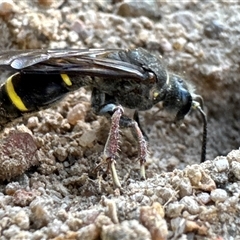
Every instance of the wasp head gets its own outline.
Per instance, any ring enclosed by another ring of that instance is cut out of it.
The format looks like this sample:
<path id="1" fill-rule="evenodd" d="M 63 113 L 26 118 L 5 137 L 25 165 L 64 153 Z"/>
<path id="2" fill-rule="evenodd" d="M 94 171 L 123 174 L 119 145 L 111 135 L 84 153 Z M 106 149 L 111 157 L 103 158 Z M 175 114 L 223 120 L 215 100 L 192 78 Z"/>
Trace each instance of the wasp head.
<path id="1" fill-rule="evenodd" d="M 194 94 L 194 89 L 191 85 L 186 83 L 183 79 L 178 76 L 173 74 L 167 76 L 166 82 L 162 89 L 162 94 L 158 94 L 161 95 L 161 100 L 163 104 L 163 108 L 174 115 L 174 121 L 177 125 L 181 124 L 185 116 L 189 113 L 191 109 L 196 109 L 201 114 L 203 122 L 203 132 L 202 149 L 201 162 L 204 162 L 206 157 L 206 153 L 207 131 L 207 122 L 206 115 L 203 110 L 203 99 L 198 95 Z M 195 100 L 197 97 L 200 101 L 200 103 Z"/>
<path id="2" fill-rule="evenodd" d="M 174 122 L 178 125 L 180 125 L 186 115 L 188 114 L 192 107 L 192 101 L 193 103 L 191 92 L 190 94 L 191 89 L 190 88 L 179 76 L 175 75 L 170 75 L 165 85 L 165 94 L 163 102 L 163 108 L 174 115 Z"/>

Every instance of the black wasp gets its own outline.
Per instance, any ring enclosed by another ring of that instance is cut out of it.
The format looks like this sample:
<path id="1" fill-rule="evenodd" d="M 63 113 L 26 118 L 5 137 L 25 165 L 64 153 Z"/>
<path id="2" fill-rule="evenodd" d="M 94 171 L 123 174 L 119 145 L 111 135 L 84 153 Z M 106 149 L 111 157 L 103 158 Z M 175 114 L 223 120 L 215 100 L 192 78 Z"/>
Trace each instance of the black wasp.
<path id="1" fill-rule="evenodd" d="M 62 98 L 68 93 L 85 86 L 90 86 L 92 90 L 92 106 L 96 113 L 101 114 L 110 114 L 112 123 L 107 142 L 104 149 L 104 158 L 108 163 L 115 186 L 120 187 L 120 183 L 115 168 L 115 160 L 118 148 L 119 131 L 119 127 L 129 127 L 132 131 L 138 142 L 138 158 L 140 162 L 141 176 L 145 180 L 145 169 L 144 165 L 146 160 L 147 150 L 146 138 L 139 122 L 138 111 L 142 111 L 150 109 L 157 103 L 162 102 L 163 108 L 173 114 L 175 123 L 180 123 L 191 109 L 198 109 L 203 118 L 203 132 L 202 153 L 201 160 L 205 161 L 206 149 L 207 123 L 201 104 L 194 100 L 198 96 L 191 92 L 191 89 L 181 77 L 167 71 L 160 58 L 141 48 L 131 50 L 110 50 L 98 49 L 76 50 L 13 50 L 0 52 L 0 68 L 5 70 L 16 71 L 14 75 L 10 76 L 0 88 L 0 130 L 9 123 L 26 113 L 37 111 L 49 107 L 53 103 Z M 136 110 L 132 119 L 123 114 L 123 107 Z"/>

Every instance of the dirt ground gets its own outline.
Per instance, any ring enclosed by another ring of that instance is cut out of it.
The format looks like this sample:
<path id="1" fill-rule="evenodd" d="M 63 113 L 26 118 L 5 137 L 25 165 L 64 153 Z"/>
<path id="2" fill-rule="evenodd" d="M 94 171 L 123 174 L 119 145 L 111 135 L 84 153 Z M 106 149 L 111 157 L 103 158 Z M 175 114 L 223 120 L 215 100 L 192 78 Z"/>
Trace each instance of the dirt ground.
<path id="1" fill-rule="evenodd" d="M 85 239 L 89 240 L 100 239 L 106 240 L 125 239 L 159 240 L 164 239 L 240 239 L 240 111 L 239 107 L 240 97 L 240 6 L 238 1 L 129 1 L 113 0 L 79 1 L 75 0 L 57 1 L 52 0 L 20 1 L 2 0 L 0 4 L 0 49 L 71 48 L 129 48 L 142 47 L 157 55 L 162 55 L 168 69 L 182 76 L 195 86 L 195 92 L 203 97 L 208 120 L 207 162 L 200 164 L 202 133 L 202 120 L 198 113 L 193 111 L 185 118 L 184 125 L 178 128 L 166 119 L 165 112 L 159 112 L 159 105 L 148 111 L 141 112 L 140 119 L 149 138 L 148 148 L 149 152 L 146 167 L 147 180 L 143 181 L 139 180 L 139 164 L 136 160 L 137 156 L 137 145 L 129 130 L 122 130 L 117 170 L 122 186 L 122 190 L 114 189 L 110 174 L 105 173 L 107 165 L 101 164 L 101 158 L 111 124 L 105 117 L 94 115 L 90 105 L 91 91 L 82 88 L 71 94 L 51 108 L 26 117 L 4 129 L 1 137 L 0 152 L 0 240 L 11 239 Z M 0 76 L 3 83 L 10 73 L 4 73 Z"/>

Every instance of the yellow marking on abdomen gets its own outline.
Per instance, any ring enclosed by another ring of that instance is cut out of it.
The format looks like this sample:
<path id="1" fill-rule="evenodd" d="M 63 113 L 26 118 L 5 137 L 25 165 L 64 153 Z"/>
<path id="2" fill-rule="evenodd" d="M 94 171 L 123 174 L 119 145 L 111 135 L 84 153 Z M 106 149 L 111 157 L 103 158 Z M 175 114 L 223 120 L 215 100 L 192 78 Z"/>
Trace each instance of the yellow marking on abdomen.
<path id="1" fill-rule="evenodd" d="M 8 78 L 6 82 L 6 90 L 8 95 L 12 102 L 16 107 L 18 109 L 23 112 L 28 110 L 21 99 L 17 94 L 15 91 L 12 81 L 12 79 L 15 75 L 19 74 L 17 73 L 13 75 Z"/>
<path id="2" fill-rule="evenodd" d="M 66 74 L 60 74 L 62 79 L 65 83 L 67 86 L 71 86 L 72 84 L 72 83 L 68 75 Z"/>

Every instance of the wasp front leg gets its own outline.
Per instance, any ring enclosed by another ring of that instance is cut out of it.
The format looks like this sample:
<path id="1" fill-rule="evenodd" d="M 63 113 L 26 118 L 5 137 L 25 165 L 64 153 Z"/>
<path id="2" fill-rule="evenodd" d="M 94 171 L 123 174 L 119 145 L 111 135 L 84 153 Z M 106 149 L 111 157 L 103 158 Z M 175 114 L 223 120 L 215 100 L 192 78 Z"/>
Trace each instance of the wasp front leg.
<path id="1" fill-rule="evenodd" d="M 138 122 L 134 120 L 123 115 L 123 109 L 120 105 L 116 105 L 114 100 L 112 97 L 100 92 L 96 89 L 93 89 L 92 98 L 92 105 L 95 111 L 102 115 L 111 114 L 111 126 L 106 144 L 105 145 L 103 157 L 108 162 L 111 172 L 113 180 L 114 185 L 120 188 L 121 186 L 116 170 L 115 165 L 115 159 L 117 155 L 117 152 L 119 148 L 119 135 L 120 127 L 131 128 L 132 132 L 138 143 L 138 159 L 140 162 L 141 174 L 141 178 L 145 180 L 145 165 L 147 153 L 147 144 L 141 129 L 139 126 Z M 135 117 L 138 116 L 136 112 Z"/>
<path id="2" fill-rule="evenodd" d="M 102 113 L 106 112 L 107 113 L 112 112 L 111 122 L 111 126 L 108 137 L 107 141 L 104 148 L 103 158 L 108 162 L 111 173 L 113 180 L 113 182 L 115 186 L 120 188 L 121 186 L 116 170 L 115 165 L 115 159 L 117 155 L 117 152 L 119 148 L 119 134 L 120 120 L 122 116 L 123 112 L 123 108 L 121 106 L 117 106 L 113 104 L 106 104 L 101 110 Z"/>

